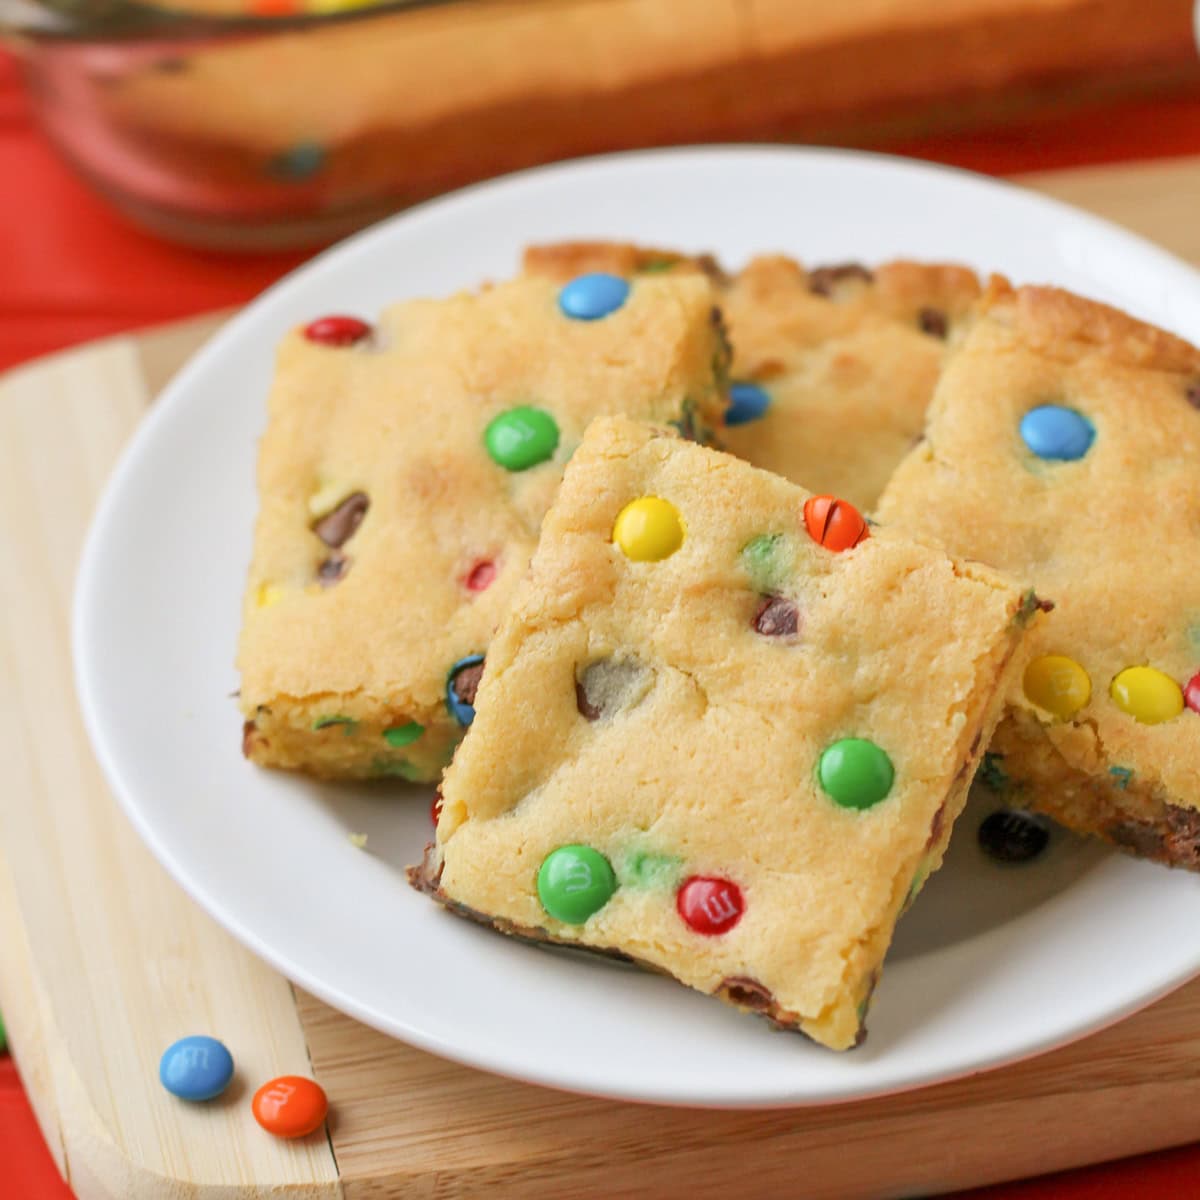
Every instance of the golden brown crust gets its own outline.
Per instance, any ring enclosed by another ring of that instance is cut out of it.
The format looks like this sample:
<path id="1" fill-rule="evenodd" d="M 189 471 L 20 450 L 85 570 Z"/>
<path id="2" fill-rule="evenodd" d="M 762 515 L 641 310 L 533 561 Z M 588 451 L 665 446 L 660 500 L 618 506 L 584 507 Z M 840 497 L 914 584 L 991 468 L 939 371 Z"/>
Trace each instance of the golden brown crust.
<path id="1" fill-rule="evenodd" d="M 1001 276 L 992 276 L 979 308 L 983 315 L 1013 327 L 1030 345 L 1057 357 L 1067 354 L 1073 356 L 1098 351 L 1119 365 L 1200 375 L 1200 349 L 1176 336 L 1107 305 L 1055 287 L 1030 285 L 1015 288 Z"/>
<path id="2" fill-rule="evenodd" d="M 524 273 L 566 280 L 586 272 L 603 271 L 619 275 L 631 275 L 648 271 L 699 270 L 721 283 L 728 279 L 715 259 L 707 254 L 691 256 L 675 251 L 638 246 L 630 243 L 595 241 L 578 241 L 529 246 L 524 250 L 522 266 Z"/>

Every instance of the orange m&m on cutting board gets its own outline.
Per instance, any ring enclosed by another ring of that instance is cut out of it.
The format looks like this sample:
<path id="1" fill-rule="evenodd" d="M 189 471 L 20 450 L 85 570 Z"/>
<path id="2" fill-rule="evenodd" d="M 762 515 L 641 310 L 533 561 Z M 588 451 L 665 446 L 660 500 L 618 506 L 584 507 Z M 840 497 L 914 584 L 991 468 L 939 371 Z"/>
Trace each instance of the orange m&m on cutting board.
<path id="1" fill-rule="evenodd" d="M 810 497 L 804 504 L 804 520 L 809 535 L 817 542 L 829 550 L 837 552 L 853 548 L 869 536 L 869 529 L 865 519 L 854 506 L 847 502 L 828 495 Z"/>
<path id="2" fill-rule="evenodd" d="M 283 1138 L 298 1138 L 312 1133 L 324 1123 L 328 1109 L 327 1098 L 322 1088 L 315 1082 L 304 1077 L 288 1075 L 273 1079 L 258 1089 L 252 1100 L 252 1112 L 257 1122 L 268 1132 Z"/>

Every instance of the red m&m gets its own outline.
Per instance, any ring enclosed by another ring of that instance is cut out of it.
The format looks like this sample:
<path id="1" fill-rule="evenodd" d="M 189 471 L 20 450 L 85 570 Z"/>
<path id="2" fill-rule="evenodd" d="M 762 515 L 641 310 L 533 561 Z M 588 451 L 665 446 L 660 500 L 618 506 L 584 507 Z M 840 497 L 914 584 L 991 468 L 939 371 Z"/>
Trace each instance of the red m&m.
<path id="1" fill-rule="evenodd" d="M 1200 671 L 1197 671 L 1186 685 L 1184 689 L 1184 700 L 1186 707 L 1200 715 Z"/>
<path id="2" fill-rule="evenodd" d="M 681 918 L 693 931 L 706 936 L 714 936 L 726 933 L 736 925 L 744 912 L 745 904 L 740 888 L 731 881 L 715 877 L 692 876 L 683 883 L 676 896 L 676 905 Z"/>
<path id="3" fill-rule="evenodd" d="M 269 1132 L 283 1138 L 303 1137 L 313 1132 L 321 1126 L 327 1116 L 328 1104 L 324 1090 L 312 1080 L 304 1077 L 288 1075 L 271 1080 L 258 1089 L 252 1100 L 252 1112 L 259 1125 Z"/>
<path id="4" fill-rule="evenodd" d="M 869 529 L 865 518 L 849 502 L 825 495 L 809 497 L 804 506 L 804 520 L 809 535 L 817 542 L 829 550 L 837 552 L 853 548 L 869 536 Z"/>
<path id="5" fill-rule="evenodd" d="M 348 347 L 368 337 L 371 332 L 371 326 L 359 318 L 343 315 L 331 315 L 311 321 L 304 329 L 304 336 L 311 342 L 333 347 Z"/>
<path id="6" fill-rule="evenodd" d="M 467 589 L 473 592 L 481 592 L 487 589 L 495 580 L 497 573 L 497 568 L 493 561 L 484 559 L 477 562 L 471 569 L 466 577 L 465 582 Z"/>

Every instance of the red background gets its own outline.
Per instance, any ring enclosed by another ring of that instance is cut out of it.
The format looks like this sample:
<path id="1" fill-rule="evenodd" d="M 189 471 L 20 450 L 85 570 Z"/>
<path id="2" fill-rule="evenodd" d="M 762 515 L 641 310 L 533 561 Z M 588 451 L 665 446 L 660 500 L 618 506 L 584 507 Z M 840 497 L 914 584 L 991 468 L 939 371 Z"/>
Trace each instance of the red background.
<path id="1" fill-rule="evenodd" d="M 0 368 L 86 340 L 244 302 L 306 256 L 301 254 L 234 256 L 174 247 L 138 232 L 88 191 L 56 157 L 33 123 L 12 59 L 0 50 Z M 891 143 L 882 149 L 998 174 L 1200 153 L 1200 88 L 1160 100 L 1128 101 L 1071 113 L 1039 117 L 985 131 Z M 972 1193 L 973 1200 L 1175 1200 L 1200 1194 L 1200 1145 Z M 71 1200 L 36 1126 L 11 1058 L 0 1058 L 0 1194 L 28 1200 Z"/>

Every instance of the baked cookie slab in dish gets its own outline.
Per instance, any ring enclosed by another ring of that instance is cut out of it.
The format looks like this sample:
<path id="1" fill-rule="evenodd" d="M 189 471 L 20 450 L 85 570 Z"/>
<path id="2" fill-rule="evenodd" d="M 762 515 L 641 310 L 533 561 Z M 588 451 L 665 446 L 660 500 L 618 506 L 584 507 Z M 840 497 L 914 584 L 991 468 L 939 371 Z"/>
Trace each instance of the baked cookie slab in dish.
<path id="1" fill-rule="evenodd" d="M 534 246 L 525 252 L 525 270 L 564 279 L 584 270 L 605 270 L 632 276 L 700 270 L 710 275 L 717 288 L 734 349 L 732 403 L 718 438 L 723 448 L 815 492 L 840 496 L 867 512 L 874 508 L 893 470 L 920 436 L 947 347 L 981 291 L 976 274 L 955 264 L 893 261 L 871 268 L 853 262 L 807 269 L 790 258 L 776 255 L 756 258 L 736 274 L 727 274 L 711 256 L 688 257 L 675 252 L 600 242 Z"/>
<path id="2" fill-rule="evenodd" d="M 530 277 L 444 300 L 404 303 L 385 312 L 373 328 L 354 318 L 329 317 L 290 332 L 280 349 L 257 472 L 260 503 L 238 657 L 246 755 L 261 765 L 296 769 L 327 778 L 436 779 L 473 715 L 472 701 L 486 648 L 528 560 L 566 462 L 593 417 L 621 411 L 699 431 L 720 421 L 725 407 L 727 352 L 710 282 L 702 275 L 624 280 L 596 275 L 564 284 Z"/>
<path id="3" fill-rule="evenodd" d="M 938 550 L 866 522 L 851 504 L 815 495 L 729 456 L 622 417 L 593 423 L 546 518 L 533 564 L 489 653 L 474 723 L 444 778 L 437 840 L 410 879 L 455 911 L 516 935 L 623 955 L 840 1050 L 861 1040 L 867 1006 L 899 915 L 939 864 L 980 755 L 992 732 L 1025 630 L 1038 616 L 1033 593 L 989 568 L 954 561 Z"/>
<path id="4" fill-rule="evenodd" d="M 997 730 L 981 781 L 1016 805 L 1040 809 L 1069 827 L 1170 865 L 1200 869 L 1200 349 L 1105 306 L 1050 287 L 1013 288 L 999 279 L 991 285 L 976 321 L 948 366 L 932 403 L 926 439 L 900 467 L 882 499 L 881 519 L 935 536 L 950 550 L 1028 577 L 1056 606 L 1031 639 L 1031 660 L 1011 693 L 1009 712 Z"/>

